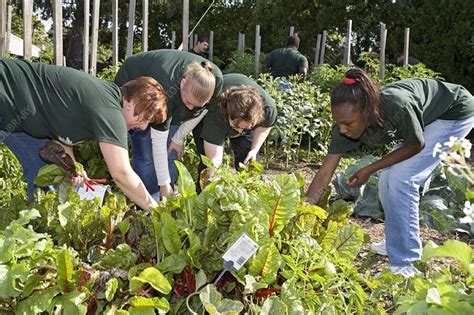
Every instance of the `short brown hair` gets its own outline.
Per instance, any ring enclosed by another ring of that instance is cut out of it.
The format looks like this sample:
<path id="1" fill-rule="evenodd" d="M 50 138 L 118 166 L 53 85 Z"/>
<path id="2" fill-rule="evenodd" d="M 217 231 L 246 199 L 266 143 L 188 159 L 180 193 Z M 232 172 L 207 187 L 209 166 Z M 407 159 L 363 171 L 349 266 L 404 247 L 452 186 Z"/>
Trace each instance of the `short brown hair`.
<path id="1" fill-rule="evenodd" d="M 168 111 L 167 106 L 167 99 L 163 87 L 154 79 L 150 77 L 141 76 L 124 84 L 121 88 L 122 94 L 124 99 L 134 104 L 134 116 L 143 115 L 151 123 L 158 124 L 162 123 L 166 120 Z"/>
<path id="2" fill-rule="evenodd" d="M 188 65 L 185 69 L 183 76 L 186 80 L 186 84 L 191 84 L 191 92 L 194 98 L 200 102 L 207 103 L 211 98 L 214 92 L 215 87 L 216 83 L 216 79 L 213 73 L 214 71 L 213 66 L 207 61 L 202 61 L 202 63 L 194 62 Z"/>
<path id="3" fill-rule="evenodd" d="M 254 127 L 263 121 L 264 117 L 264 102 L 262 97 L 256 89 L 249 86 L 241 85 L 239 86 L 235 86 L 228 89 L 221 93 L 220 102 L 220 109 L 225 121 L 234 120 L 244 121 L 248 122 Z"/>

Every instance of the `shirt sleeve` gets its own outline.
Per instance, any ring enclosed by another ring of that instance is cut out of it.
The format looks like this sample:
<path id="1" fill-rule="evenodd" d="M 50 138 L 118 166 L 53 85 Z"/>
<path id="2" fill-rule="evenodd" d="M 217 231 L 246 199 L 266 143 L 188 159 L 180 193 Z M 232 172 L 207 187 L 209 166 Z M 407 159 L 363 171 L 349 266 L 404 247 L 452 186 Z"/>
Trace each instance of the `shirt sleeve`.
<path id="1" fill-rule="evenodd" d="M 398 119 L 399 132 L 405 144 L 415 144 L 420 143 L 424 141 L 423 134 L 422 117 L 422 113 L 417 111 L 411 106 L 407 106 L 402 108 L 400 119 Z"/>
<path id="2" fill-rule="evenodd" d="M 169 169 L 168 167 L 167 140 L 169 131 L 159 131 L 151 127 L 152 150 L 154 166 L 157 179 L 159 186 L 163 186 L 171 182 Z"/>
<path id="3" fill-rule="evenodd" d="M 122 112 L 117 108 L 108 108 L 96 108 L 91 114 L 90 119 L 91 129 L 96 140 L 100 142 L 104 142 L 114 144 L 124 148 L 128 150 L 128 132 Z"/>
<path id="4" fill-rule="evenodd" d="M 222 146 L 225 144 L 225 139 L 227 138 L 228 134 L 224 125 L 224 122 L 219 118 L 218 113 L 214 111 L 210 111 L 204 119 L 203 123 L 203 127 L 201 133 L 201 138 L 207 142 L 215 145 Z"/>
<path id="5" fill-rule="evenodd" d="M 179 145 L 183 145 L 185 137 L 198 125 L 205 116 L 207 114 L 208 110 L 203 110 L 200 115 L 190 120 L 183 122 L 173 136 L 172 141 Z"/>
<path id="6" fill-rule="evenodd" d="M 342 154 L 358 150 L 360 145 L 359 141 L 350 139 L 341 135 L 337 126 L 334 126 L 332 131 L 332 135 L 331 140 L 328 151 L 329 154 Z"/>

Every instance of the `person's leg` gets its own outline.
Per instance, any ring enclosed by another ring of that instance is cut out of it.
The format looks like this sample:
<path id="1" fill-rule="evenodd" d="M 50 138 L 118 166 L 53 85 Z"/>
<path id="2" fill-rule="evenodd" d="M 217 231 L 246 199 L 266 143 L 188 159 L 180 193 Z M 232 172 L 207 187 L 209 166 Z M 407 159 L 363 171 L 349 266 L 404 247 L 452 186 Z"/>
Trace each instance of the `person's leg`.
<path id="1" fill-rule="evenodd" d="M 159 189 L 156 176 L 153 158 L 151 134 L 150 127 L 142 131 L 140 130 L 131 130 L 129 133 L 131 141 L 131 145 L 132 167 L 141 179 L 149 192 L 155 197 L 155 194 L 159 193 Z"/>
<path id="2" fill-rule="evenodd" d="M 50 139 L 40 139 L 34 138 L 24 133 L 9 133 L 4 140 L 5 145 L 12 151 L 22 166 L 25 180 L 28 186 L 28 196 L 31 201 L 35 200 L 33 192 L 35 188 L 34 181 L 41 167 L 46 164 L 39 155 L 39 149 L 42 144 L 48 142 Z"/>
<path id="3" fill-rule="evenodd" d="M 175 151 L 174 151 L 169 154 L 168 155 L 168 165 L 170 174 L 171 184 L 172 186 L 176 184 L 178 176 L 178 171 L 174 161 L 179 159 Z M 179 129 L 180 125 L 172 124 L 170 126 L 167 143 L 168 148 L 172 140 L 172 138 L 178 129 Z"/>
<path id="4" fill-rule="evenodd" d="M 468 134 L 472 127 L 474 119 L 458 121 L 437 120 L 425 128 L 424 134 L 425 146 L 419 153 L 412 157 L 383 170 L 380 176 L 379 195 L 385 214 L 385 229 L 387 250 L 392 267 L 401 267 L 412 266 L 414 261 L 420 259 L 422 250 L 419 232 L 419 189 L 430 175 L 440 161 L 439 156 L 433 156 L 433 151 L 436 143 L 446 143 L 451 136 L 462 138 Z"/>
<path id="5" fill-rule="evenodd" d="M 201 121 L 193 130 L 193 136 L 195 143 L 198 156 L 201 157 L 201 155 L 205 155 L 204 144 L 204 142 L 201 136 L 201 134 L 203 126 L 203 122 Z M 200 175 L 201 173 L 206 167 L 201 158 L 199 158 L 198 173 L 196 184 L 196 190 L 198 194 L 202 191 L 202 188 L 200 184 Z"/>
<path id="6" fill-rule="evenodd" d="M 233 138 L 230 138 L 230 141 L 232 149 L 234 156 L 234 166 L 237 171 L 239 167 L 239 163 L 243 163 L 247 155 L 251 148 L 254 133 L 252 129 L 251 131 L 241 136 Z M 259 159 L 257 154 L 257 160 Z"/>

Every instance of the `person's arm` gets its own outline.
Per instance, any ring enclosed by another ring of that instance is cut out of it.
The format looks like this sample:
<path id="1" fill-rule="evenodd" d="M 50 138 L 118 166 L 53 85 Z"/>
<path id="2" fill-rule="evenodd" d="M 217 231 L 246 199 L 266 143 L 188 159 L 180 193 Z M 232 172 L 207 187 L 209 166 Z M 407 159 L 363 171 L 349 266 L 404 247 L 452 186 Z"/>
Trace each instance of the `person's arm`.
<path id="1" fill-rule="evenodd" d="M 214 166 L 217 167 L 221 165 L 223 160 L 224 148 L 223 146 L 216 145 L 208 142 L 205 140 L 203 140 L 204 148 L 205 155 L 212 161 Z"/>
<path id="2" fill-rule="evenodd" d="M 118 186 L 123 192 L 129 198 L 140 207 L 145 210 L 150 210 L 150 208 L 156 206 L 156 203 L 145 187 L 145 186 L 137 174 L 133 170 L 130 164 L 129 159 L 128 151 L 120 146 L 104 142 L 99 142 L 100 149 L 107 165 L 109 171 L 112 177 Z"/>
<path id="3" fill-rule="evenodd" d="M 173 136 L 170 144 L 168 148 L 168 154 L 172 152 L 172 151 L 176 151 L 179 160 L 183 156 L 184 152 L 184 140 L 187 135 L 200 123 L 207 113 L 209 111 L 206 109 L 201 112 L 200 115 L 194 118 L 187 121 L 183 122 Z"/>
<path id="4" fill-rule="evenodd" d="M 369 178 L 371 174 L 381 169 L 383 169 L 393 165 L 411 157 L 421 151 L 424 146 L 424 142 L 419 143 L 406 145 L 399 148 L 384 156 L 379 160 L 357 171 L 354 175 L 350 177 L 347 183 L 349 187 L 358 187 L 366 183 Z"/>
<path id="5" fill-rule="evenodd" d="M 316 174 L 313 179 L 306 193 L 307 198 L 309 203 L 316 204 L 326 188 L 329 184 L 336 169 L 342 156 L 343 155 L 337 154 L 328 154 L 325 158 L 321 166 Z"/>
<path id="6" fill-rule="evenodd" d="M 305 80 L 307 76 L 308 68 L 306 67 L 300 67 L 299 69 L 299 73 L 301 77 L 300 83 L 301 82 Z"/>
<path id="7" fill-rule="evenodd" d="M 168 164 L 167 146 L 168 130 L 164 131 L 159 131 L 151 127 L 152 151 L 153 159 L 157 180 L 160 187 L 160 197 L 173 195 L 174 192 L 171 186 L 171 182 Z"/>
<path id="8" fill-rule="evenodd" d="M 251 148 L 246 157 L 244 161 L 244 163 L 246 163 L 250 160 L 256 160 L 256 157 L 261 147 L 268 136 L 271 130 L 271 127 L 257 127 L 254 131 L 254 135 L 252 141 Z"/>

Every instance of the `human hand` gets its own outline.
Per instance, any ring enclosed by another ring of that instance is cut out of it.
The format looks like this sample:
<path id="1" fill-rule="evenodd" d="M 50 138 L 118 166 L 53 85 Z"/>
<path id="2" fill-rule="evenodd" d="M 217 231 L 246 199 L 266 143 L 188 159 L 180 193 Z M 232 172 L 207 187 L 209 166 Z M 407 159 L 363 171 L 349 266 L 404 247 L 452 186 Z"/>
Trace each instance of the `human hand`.
<path id="1" fill-rule="evenodd" d="M 171 141 L 167 153 L 168 151 L 168 155 L 172 153 L 174 151 L 176 152 L 178 160 L 179 159 L 181 159 L 184 153 L 184 145 L 180 145 L 175 143 L 176 142 Z"/>
<path id="2" fill-rule="evenodd" d="M 250 150 L 247 155 L 244 161 L 243 161 L 245 165 L 248 162 L 252 160 L 256 160 L 257 158 L 258 150 Z"/>
<path id="3" fill-rule="evenodd" d="M 347 180 L 346 184 L 350 187 L 359 187 L 367 182 L 371 174 L 371 172 L 366 168 L 362 168 Z"/>
<path id="4" fill-rule="evenodd" d="M 81 187 L 81 188 L 85 186 L 85 182 L 90 180 L 87 175 L 86 171 L 83 170 L 83 171 L 77 173 L 73 176 L 72 176 L 70 180 L 72 185 L 75 187 Z"/>
<path id="5" fill-rule="evenodd" d="M 173 189 L 170 184 L 165 184 L 167 185 L 160 186 L 160 197 L 167 197 L 175 195 L 175 191 Z"/>

